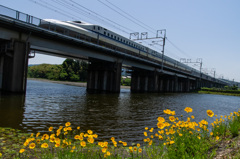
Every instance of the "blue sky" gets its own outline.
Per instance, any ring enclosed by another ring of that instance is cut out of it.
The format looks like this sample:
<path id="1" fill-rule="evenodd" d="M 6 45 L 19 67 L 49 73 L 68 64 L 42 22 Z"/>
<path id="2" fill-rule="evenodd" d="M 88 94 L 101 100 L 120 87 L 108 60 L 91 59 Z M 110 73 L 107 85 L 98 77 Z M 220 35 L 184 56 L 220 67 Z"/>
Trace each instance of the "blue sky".
<path id="1" fill-rule="evenodd" d="M 192 59 L 194 61 L 198 58 L 202 58 L 203 62 L 203 70 L 210 74 L 212 69 L 216 69 L 216 77 L 222 76 L 230 80 L 240 81 L 240 39 L 239 41 L 240 33 L 240 0 L 182 0 L 150 0 L 146 1 L 134 0 L 62 0 L 0 0 L 0 4 L 19 11 L 44 19 L 73 20 L 82 20 L 94 24 L 98 24 L 116 32 L 124 36 L 129 37 L 127 33 L 136 32 L 149 32 L 149 37 L 155 36 L 156 30 L 167 29 L 167 38 L 165 54 L 177 60 L 184 58 Z M 71 4 L 76 1 L 79 5 L 75 3 L 75 7 L 80 7 L 80 5 L 112 21 L 114 21 L 120 30 L 111 25 L 107 25 L 106 20 L 100 21 L 90 17 L 95 14 L 89 11 L 89 13 L 67 9 L 66 4 L 64 6 L 60 5 L 61 2 Z M 64 59 L 55 57 L 38 55 L 29 61 L 30 64 L 50 63 L 55 64 L 61 63 Z M 126 16 L 121 16 L 115 11 L 106 6 L 106 4 Z M 160 47 L 155 47 L 156 51 L 160 50 Z M 136 22 L 132 17 L 139 19 Z M 136 25 L 139 21 L 141 21 L 140 25 Z M 56 9 L 49 9 L 45 7 L 54 8 Z M 177 48 L 170 44 L 173 43 Z M 114 5 L 120 8 L 116 8 L 112 5 Z M 39 5 L 40 2 L 44 6 Z M 120 31 L 125 29 L 125 32 Z M 125 12 L 124 14 L 121 10 Z"/>

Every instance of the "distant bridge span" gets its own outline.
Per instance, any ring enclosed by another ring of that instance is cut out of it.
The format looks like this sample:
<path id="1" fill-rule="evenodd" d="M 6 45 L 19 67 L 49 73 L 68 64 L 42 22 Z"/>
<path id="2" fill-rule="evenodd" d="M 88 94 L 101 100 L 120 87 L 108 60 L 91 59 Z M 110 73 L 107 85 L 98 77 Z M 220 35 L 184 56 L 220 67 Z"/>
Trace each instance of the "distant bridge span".
<path id="1" fill-rule="evenodd" d="M 88 70 L 88 79 L 87 90 L 90 91 L 94 90 L 98 91 L 119 92 L 120 90 L 121 72 L 122 64 L 124 64 L 132 67 L 132 75 L 131 92 L 187 92 L 203 86 L 210 87 L 223 87 L 226 83 L 204 74 L 200 76 L 171 67 L 165 64 L 163 69 L 161 68 L 161 64 L 153 60 L 132 54 L 124 50 L 119 50 L 113 46 L 107 47 L 98 45 L 91 42 L 91 39 L 81 39 L 72 37 L 39 27 L 38 25 L 41 20 L 28 15 L 0 6 L 2 8 L 15 12 L 16 17 L 7 15 L 0 12 L 0 89 L 2 90 L 16 92 L 26 92 L 26 82 L 29 53 L 34 50 L 46 54 L 57 56 L 89 60 L 90 64 Z M 22 14 L 26 17 L 22 21 L 18 16 Z"/>

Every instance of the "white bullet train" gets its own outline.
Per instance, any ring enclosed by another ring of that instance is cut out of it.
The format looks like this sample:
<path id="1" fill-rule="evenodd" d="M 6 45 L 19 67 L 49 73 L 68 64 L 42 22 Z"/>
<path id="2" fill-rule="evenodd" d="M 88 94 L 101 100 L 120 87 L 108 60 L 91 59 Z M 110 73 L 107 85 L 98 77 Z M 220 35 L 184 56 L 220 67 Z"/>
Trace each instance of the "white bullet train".
<path id="1" fill-rule="evenodd" d="M 100 26 L 87 23 L 80 21 L 61 21 L 53 19 L 45 19 L 41 21 L 40 27 L 44 28 L 60 33 L 73 37 L 84 40 L 89 41 L 93 43 L 98 44 L 105 47 L 112 48 L 116 50 L 120 51 L 137 56 L 160 63 L 162 62 L 162 54 L 158 52 L 124 37 L 107 29 Z M 164 66 L 178 70 L 194 76 L 200 76 L 200 72 L 197 70 L 184 64 L 177 61 L 167 56 L 164 56 Z M 202 76 L 209 76 L 207 75 L 203 75 L 202 73 Z"/>

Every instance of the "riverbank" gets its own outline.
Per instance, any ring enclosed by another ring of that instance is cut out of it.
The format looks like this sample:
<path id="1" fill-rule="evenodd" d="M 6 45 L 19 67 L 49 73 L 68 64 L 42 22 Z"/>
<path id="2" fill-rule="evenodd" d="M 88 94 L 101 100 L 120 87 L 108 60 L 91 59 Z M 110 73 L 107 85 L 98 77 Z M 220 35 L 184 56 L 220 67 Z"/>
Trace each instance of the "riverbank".
<path id="1" fill-rule="evenodd" d="M 216 116 L 211 110 L 207 110 L 208 117 L 197 124 L 194 120 L 195 116 L 187 117 L 187 121 L 175 117 L 175 112 L 168 109 L 162 111 L 170 117 L 168 118 L 158 117 L 158 121 L 157 125 L 159 129 L 145 127 L 143 134 L 146 137 L 141 144 L 137 143 L 133 144 L 112 137 L 111 141 L 95 142 L 99 136 L 91 130 L 87 130 L 85 133 L 79 126 L 72 126 L 70 122 L 65 123 L 65 125 L 57 127 L 48 127 L 48 133 L 44 134 L 39 133 L 35 134 L 25 134 L 10 128 L 0 128 L 0 157 L 8 159 L 13 158 L 46 158 L 50 159 L 59 158 L 110 158 L 118 159 L 123 158 L 134 158 L 138 159 L 143 158 L 161 158 L 166 159 L 173 158 L 213 158 L 217 159 L 224 158 L 231 158 L 236 159 L 240 158 L 240 138 L 239 134 L 240 126 L 240 111 L 231 113 L 228 115 L 222 116 L 210 124 L 207 121 L 208 118 Z M 193 112 L 192 108 L 187 107 L 183 110 L 189 113 Z M 212 132 L 207 129 L 210 125 L 214 126 Z"/>
<path id="2" fill-rule="evenodd" d="M 215 92 L 209 91 L 198 91 L 199 94 L 209 94 L 222 95 L 235 96 L 240 96 L 239 92 L 238 94 L 230 93 L 219 92 L 213 91 Z"/>
<path id="3" fill-rule="evenodd" d="M 45 82 L 49 82 L 53 83 L 62 84 L 74 86 L 81 87 L 87 87 L 87 83 L 85 82 L 77 82 L 63 81 L 55 81 L 46 79 L 38 78 L 27 78 L 28 80 L 32 80 Z M 130 86 L 121 86 L 121 89 L 130 89 Z"/>
<path id="4" fill-rule="evenodd" d="M 236 88 L 234 87 L 230 87 L 226 86 L 226 87 L 221 89 L 219 88 L 205 88 L 207 87 L 200 88 L 202 89 L 198 91 L 198 93 L 203 94 L 214 94 L 221 95 L 236 96 L 240 96 L 240 90 L 238 90 L 237 86 Z"/>

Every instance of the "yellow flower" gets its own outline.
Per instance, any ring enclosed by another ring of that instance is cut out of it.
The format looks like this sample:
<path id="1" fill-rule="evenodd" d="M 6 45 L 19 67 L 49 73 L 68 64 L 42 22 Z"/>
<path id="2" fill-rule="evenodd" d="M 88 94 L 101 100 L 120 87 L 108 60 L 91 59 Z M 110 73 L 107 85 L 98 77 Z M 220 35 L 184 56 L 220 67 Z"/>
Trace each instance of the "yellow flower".
<path id="1" fill-rule="evenodd" d="M 53 127 L 49 127 L 49 128 L 50 133 L 53 129 Z"/>
<path id="2" fill-rule="evenodd" d="M 137 147 L 140 147 L 140 144 L 137 144 Z"/>
<path id="3" fill-rule="evenodd" d="M 169 116 L 169 120 L 172 122 L 176 121 L 175 120 L 175 117 L 173 116 Z"/>
<path id="4" fill-rule="evenodd" d="M 93 134 L 92 130 L 88 130 L 88 132 L 87 130 L 88 134 L 91 134 L 89 135 Z"/>
<path id="5" fill-rule="evenodd" d="M 132 150 L 132 146 L 131 147 L 130 145 L 129 150 Z"/>
<path id="6" fill-rule="evenodd" d="M 81 142 L 83 140 L 83 136 L 80 136 L 79 139 Z"/>
<path id="7" fill-rule="evenodd" d="M 148 131 L 150 132 L 153 132 L 154 128 L 152 128 Z"/>
<path id="8" fill-rule="evenodd" d="M 110 156 L 111 154 L 108 150 L 107 152 L 107 156 Z"/>
<path id="9" fill-rule="evenodd" d="M 140 154 L 142 151 L 142 149 L 140 148 L 138 150 Z"/>
<path id="10" fill-rule="evenodd" d="M 179 133 L 179 136 L 182 136 L 184 134 Z"/>
<path id="11" fill-rule="evenodd" d="M 161 141 L 163 139 L 162 135 L 159 135 L 158 137 Z"/>
<path id="12" fill-rule="evenodd" d="M 206 125 L 208 125 L 208 122 L 207 121 L 203 119 L 201 122 L 201 124 Z"/>
<path id="13" fill-rule="evenodd" d="M 137 151 L 137 147 L 134 147 L 133 150 L 136 151 Z"/>
<path id="14" fill-rule="evenodd" d="M 30 149 L 34 149 L 36 145 L 34 144 L 36 143 L 31 143 L 29 146 Z"/>
<path id="15" fill-rule="evenodd" d="M 152 144 L 152 139 L 149 143 L 150 147 Z"/>
<path id="16" fill-rule="evenodd" d="M 89 138 L 86 140 L 90 143 L 94 143 L 94 139 L 93 138 Z"/>
<path id="17" fill-rule="evenodd" d="M 55 142 L 55 137 L 51 137 L 53 138 L 50 138 L 50 142 L 53 142 L 51 143 Z"/>
<path id="18" fill-rule="evenodd" d="M 103 148 L 102 151 L 104 153 L 106 153 L 107 149 L 108 148 Z"/>
<path id="19" fill-rule="evenodd" d="M 194 119 L 195 118 L 192 114 L 191 118 Z"/>
<path id="20" fill-rule="evenodd" d="M 48 148 L 48 144 L 47 143 L 43 143 L 41 146 L 41 148 Z"/>
<path id="21" fill-rule="evenodd" d="M 48 140 L 49 139 L 49 135 L 48 134 L 44 134 L 42 137 L 42 140 Z"/>
<path id="22" fill-rule="evenodd" d="M 201 139 L 200 135 L 199 137 L 198 135 L 198 139 Z"/>
<path id="23" fill-rule="evenodd" d="M 77 128 L 79 131 L 80 127 L 80 126 L 78 126 Z"/>
<path id="24" fill-rule="evenodd" d="M 60 143 L 56 143 L 55 146 L 55 147 L 59 147 L 60 145 Z"/>
<path id="25" fill-rule="evenodd" d="M 144 136 L 147 136 L 147 132 L 144 132 Z"/>
<path id="26" fill-rule="evenodd" d="M 68 122 L 64 124 L 66 125 L 64 126 L 68 127 L 72 124 L 69 122 Z"/>
<path id="27" fill-rule="evenodd" d="M 187 107 L 184 109 L 187 113 L 192 112 L 192 108 L 188 107 Z"/>
<path id="28" fill-rule="evenodd" d="M 40 133 L 39 131 L 36 135 L 37 138 L 40 134 Z"/>
<path id="29" fill-rule="evenodd" d="M 163 117 L 158 117 L 158 119 L 157 120 L 162 123 L 166 121 L 165 120 Z"/>
<path id="30" fill-rule="evenodd" d="M 19 153 L 23 153 L 25 150 L 26 149 L 20 149 Z"/>
<path id="31" fill-rule="evenodd" d="M 213 111 L 211 110 L 207 110 L 207 112 L 208 116 L 213 117 L 214 115 Z"/>
<path id="32" fill-rule="evenodd" d="M 0 153 L 0 157 L 2 157 L 2 153 Z"/>
<path id="33" fill-rule="evenodd" d="M 24 146 L 26 146 L 30 143 L 27 141 L 26 141 L 24 142 Z"/>
<path id="34" fill-rule="evenodd" d="M 159 123 L 157 125 L 159 129 L 163 129 L 165 126 L 165 124 L 161 122 L 157 122 Z"/>
<path id="35" fill-rule="evenodd" d="M 72 131 L 72 128 L 70 127 L 67 128 L 68 131 Z"/>
<path id="36" fill-rule="evenodd" d="M 85 141 L 81 141 L 81 143 L 80 143 L 82 147 L 85 147 L 86 146 L 86 142 Z"/>
<path id="37" fill-rule="evenodd" d="M 216 140 L 219 140 L 219 138 L 220 137 L 216 136 Z"/>
<path id="38" fill-rule="evenodd" d="M 213 132 L 211 132 L 210 134 L 212 137 L 213 133 Z"/>
<path id="39" fill-rule="evenodd" d="M 127 142 L 122 142 L 123 146 L 127 146 Z"/>
<path id="40" fill-rule="evenodd" d="M 59 138 L 55 138 L 55 143 L 59 143 L 60 145 L 61 140 Z"/>
<path id="41" fill-rule="evenodd" d="M 93 134 L 94 139 L 95 138 L 98 138 L 98 135 L 97 134 Z"/>
<path id="42" fill-rule="evenodd" d="M 148 130 L 148 127 L 145 127 L 145 130 Z"/>
<path id="43" fill-rule="evenodd" d="M 174 141 L 170 141 L 170 144 L 176 143 Z"/>
<path id="44" fill-rule="evenodd" d="M 76 139 L 76 140 L 80 138 L 80 136 L 79 135 L 75 135 L 74 139 Z"/>

